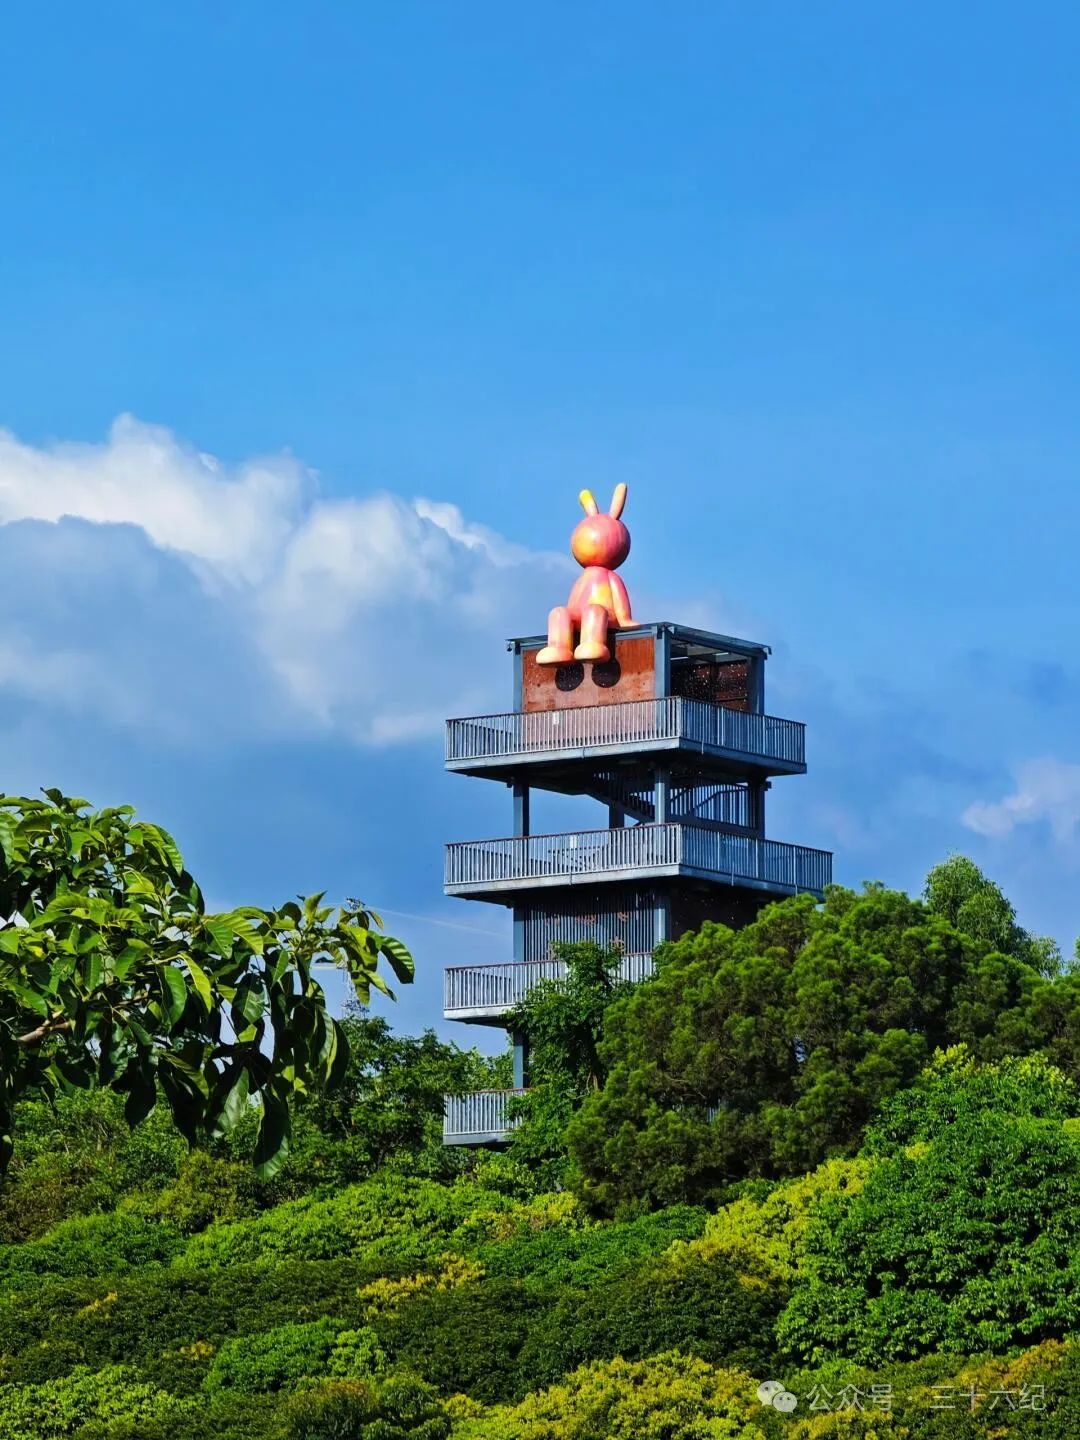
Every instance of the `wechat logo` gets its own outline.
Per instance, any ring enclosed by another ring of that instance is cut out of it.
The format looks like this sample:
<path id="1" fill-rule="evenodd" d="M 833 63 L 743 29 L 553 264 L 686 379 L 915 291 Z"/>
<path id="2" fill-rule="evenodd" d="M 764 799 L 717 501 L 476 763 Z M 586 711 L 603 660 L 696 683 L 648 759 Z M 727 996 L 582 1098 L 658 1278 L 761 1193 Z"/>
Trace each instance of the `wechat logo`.
<path id="1" fill-rule="evenodd" d="M 784 1386 L 781 1382 L 773 1380 L 764 1381 L 758 1388 L 757 1395 L 762 1405 L 771 1406 L 779 1412 L 787 1414 L 794 1411 L 798 1403 L 797 1397 Z"/>

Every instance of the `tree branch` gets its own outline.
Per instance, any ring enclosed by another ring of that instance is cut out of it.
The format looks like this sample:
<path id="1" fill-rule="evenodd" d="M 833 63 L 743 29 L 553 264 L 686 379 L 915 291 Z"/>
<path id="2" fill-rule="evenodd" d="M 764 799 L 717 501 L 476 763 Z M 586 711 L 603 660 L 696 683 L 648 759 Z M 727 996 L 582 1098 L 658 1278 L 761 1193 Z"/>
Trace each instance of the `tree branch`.
<path id="1" fill-rule="evenodd" d="M 44 1022 L 34 1030 L 17 1037 L 17 1043 L 27 1047 L 35 1045 L 52 1034 L 70 1031 L 73 1027 L 71 1020 L 51 1019 Z"/>

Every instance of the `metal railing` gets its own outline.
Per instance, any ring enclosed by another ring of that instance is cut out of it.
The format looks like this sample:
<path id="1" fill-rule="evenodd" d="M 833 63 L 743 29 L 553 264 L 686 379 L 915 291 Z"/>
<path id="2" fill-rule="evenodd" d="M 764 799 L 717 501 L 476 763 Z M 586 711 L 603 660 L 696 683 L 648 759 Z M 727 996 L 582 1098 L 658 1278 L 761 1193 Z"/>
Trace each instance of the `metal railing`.
<path id="1" fill-rule="evenodd" d="M 805 726 L 799 722 L 679 697 L 662 698 L 535 712 L 514 712 L 446 721 L 446 762 L 475 760 L 680 739 L 693 744 L 802 765 L 805 761 Z"/>
<path id="2" fill-rule="evenodd" d="M 487 1139 L 498 1139 L 507 1136 L 517 1124 L 507 1116 L 508 1102 L 513 1096 L 523 1094 L 523 1090 L 491 1090 L 444 1097 L 444 1142 L 477 1142 Z"/>
<path id="3" fill-rule="evenodd" d="M 575 877 L 622 871 L 694 869 L 736 883 L 741 880 L 785 887 L 795 891 L 821 892 L 831 881 L 831 854 L 824 851 L 686 824 L 668 823 L 569 833 L 457 842 L 445 846 L 445 883 L 448 888 L 565 878 L 569 884 Z"/>
<path id="4" fill-rule="evenodd" d="M 497 1011 L 509 1009 L 520 1003 L 529 991 L 542 981 L 558 982 L 565 977 L 566 967 L 563 961 L 553 958 L 542 960 L 500 963 L 477 966 L 448 966 L 444 973 L 444 1011 L 471 1010 Z M 616 974 L 619 980 L 637 983 L 653 973 L 653 960 L 651 952 L 622 955 Z"/>

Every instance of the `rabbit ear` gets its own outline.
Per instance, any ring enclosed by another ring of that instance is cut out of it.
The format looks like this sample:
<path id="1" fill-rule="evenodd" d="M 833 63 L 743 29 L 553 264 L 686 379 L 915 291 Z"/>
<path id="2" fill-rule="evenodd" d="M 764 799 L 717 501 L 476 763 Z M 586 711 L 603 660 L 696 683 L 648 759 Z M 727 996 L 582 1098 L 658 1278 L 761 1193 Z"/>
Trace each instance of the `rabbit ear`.
<path id="1" fill-rule="evenodd" d="M 598 514 L 598 506 L 591 491 L 587 489 L 583 489 L 579 494 L 579 499 L 586 514 L 591 516 Z"/>
<path id="2" fill-rule="evenodd" d="M 609 512 L 610 516 L 617 519 L 621 514 L 624 508 L 626 502 L 628 491 L 628 486 L 624 483 L 618 483 L 615 488 Z"/>

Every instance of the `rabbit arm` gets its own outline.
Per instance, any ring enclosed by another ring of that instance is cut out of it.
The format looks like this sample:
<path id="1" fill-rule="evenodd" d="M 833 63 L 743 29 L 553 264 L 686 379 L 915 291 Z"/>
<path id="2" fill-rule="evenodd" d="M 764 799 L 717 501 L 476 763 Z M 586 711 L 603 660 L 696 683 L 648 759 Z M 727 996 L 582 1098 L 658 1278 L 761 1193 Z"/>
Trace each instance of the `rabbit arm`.
<path id="1" fill-rule="evenodd" d="M 632 616 L 630 599 L 625 585 L 620 576 L 612 573 L 610 578 L 613 606 L 616 621 L 621 626 L 629 626 L 635 623 Z"/>

